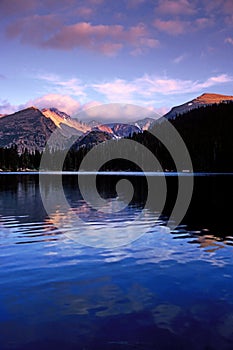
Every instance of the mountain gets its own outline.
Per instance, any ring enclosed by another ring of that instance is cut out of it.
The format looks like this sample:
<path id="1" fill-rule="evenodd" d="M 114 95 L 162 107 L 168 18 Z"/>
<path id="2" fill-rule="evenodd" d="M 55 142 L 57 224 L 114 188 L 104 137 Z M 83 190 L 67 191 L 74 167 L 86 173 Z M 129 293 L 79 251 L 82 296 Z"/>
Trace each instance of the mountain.
<path id="1" fill-rule="evenodd" d="M 19 154 L 23 153 L 27 149 L 31 153 L 37 150 L 41 152 L 45 147 L 47 141 L 52 133 L 55 131 L 55 135 L 52 145 L 49 145 L 54 149 L 64 149 L 70 139 L 75 142 L 76 148 L 89 144 L 93 146 L 98 143 L 114 138 L 121 137 L 126 137 L 131 135 L 135 132 L 137 133 L 142 131 L 137 126 L 119 123 L 106 124 L 94 126 L 94 128 L 87 124 L 72 118 L 64 112 L 62 112 L 55 108 L 45 108 L 40 110 L 35 107 L 30 107 L 15 113 L 0 117 L 0 147 L 10 147 L 16 144 Z"/>
<path id="2" fill-rule="evenodd" d="M 131 136 L 135 133 L 140 133 L 141 131 L 137 126 L 129 124 L 121 124 L 115 123 L 113 124 L 107 124 L 112 130 L 114 134 L 118 137 L 126 137 Z"/>
<path id="3" fill-rule="evenodd" d="M 179 115 L 175 118 L 170 119 L 171 124 L 174 126 L 184 142 L 189 152 L 193 165 L 194 172 L 233 172 L 233 140 L 232 136 L 233 130 L 233 100 L 224 100 L 220 103 L 204 104 L 201 108 L 196 108 Z M 149 133 L 144 133 L 141 139 L 143 143 L 149 145 L 153 153 L 157 155 L 159 160 L 165 169 L 174 170 L 175 166 L 168 154 L 168 151 L 161 145 L 153 139 L 153 135 Z M 164 135 L 165 144 L 170 144 L 175 149 L 176 145 L 176 141 L 171 139 L 168 134 L 166 125 L 164 118 L 160 118 L 153 126 L 151 132 L 155 134 L 158 133 Z"/>
<path id="4" fill-rule="evenodd" d="M 90 148 L 91 148 L 99 143 L 106 142 L 104 141 L 110 140 L 114 138 L 114 135 L 105 131 L 97 130 L 93 130 L 82 136 L 76 141 L 72 147 L 74 149 L 78 149 L 85 146 L 86 147 L 89 149 Z"/>
<path id="5" fill-rule="evenodd" d="M 0 147 L 10 147 L 13 145 L 17 145 L 19 153 L 23 152 L 26 148 L 29 150 L 37 150 L 42 151 L 48 139 L 51 134 L 56 128 L 55 124 L 51 120 L 47 118 L 42 114 L 40 110 L 34 107 L 30 107 L 10 115 L 4 116 L 0 118 Z"/>
<path id="6" fill-rule="evenodd" d="M 86 124 L 78 122 L 73 123 L 71 118 L 54 109 L 41 111 L 33 106 L 10 115 L 0 117 L 0 169 L 7 169 L 30 168 L 39 169 L 39 158 L 38 154 L 33 155 L 35 150 L 42 151 L 52 133 L 55 135 L 51 149 L 56 151 L 66 149 L 70 141 L 74 141 L 65 169 L 77 170 L 78 166 L 89 149 L 98 143 L 102 143 L 103 155 L 109 150 L 104 141 L 118 139 L 131 135 L 132 139 L 146 146 L 157 158 L 163 169 L 174 170 L 176 168 L 171 156 L 165 146 L 170 144 L 175 150 L 176 142 L 168 133 L 164 117 L 152 122 L 150 128 L 151 132 L 143 131 L 137 126 L 120 123 L 111 123 L 99 126 L 91 130 L 89 126 L 85 133 L 81 130 L 86 130 Z M 195 107 L 185 112 L 188 103 L 181 106 L 184 112 L 179 114 L 174 118 L 170 118 L 170 122 L 177 130 L 189 151 L 192 160 L 194 172 L 233 172 L 233 140 L 232 136 L 233 128 L 233 98 L 229 96 L 205 94 L 193 100 Z M 121 159 L 113 164 L 108 164 L 109 169 L 130 169 L 135 170 L 130 163 L 123 164 Z M 144 156 L 142 160 L 144 167 L 150 171 L 151 161 Z M 131 142 L 128 150 L 129 154 L 138 152 L 134 142 Z M 164 145 L 152 135 L 158 133 L 164 136 Z M 121 140 L 113 141 L 112 146 L 119 150 Z M 17 145 L 19 154 L 17 159 L 17 150 L 9 147 Z M 30 157 L 25 156 L 25 149 L 29 151 Z M 184 170 L 188 170 L 184 163 Z"/>
<path id="7" fill-rule="evenodd" d="M 131 124 L 117 123 L 110 123 L 106 124 L 100 125 L 95 128 L 96 129 L 110 133 L 111 133 L 116 137 L 125 137 L 132 136 L 134 132 L 135 133 L 140 133 L 141 131 L 141 129 L 140 128 L 136 126 Z"/>
<path id="8" fill-rule="evenodd" d="M 155 155 L 163 170 L 176 171 L 176 164 L 174 164 L 173 151 L 180 155 L 179 166 L 179 171 L 186 170 L 192 171 L 192 167 L 195 172 L 233 172 L 233 140 L 232 136 L 233 130 L 233 101 L 227 101 L 224 99 L 222 103 L 210 103 L 206 104 L 207 98 L 202 107 L 193 109 L 177 116 L 169 121 L 175 128 L 188 149 L 191 159 L 193 167 L 187 166 L 186 162 L 187 158 L 185 150 L 181 148 L 179 143 L 170 133 L 167 127 L 166 118 L 157 119 L 150 130 L 138 133 L 133 133 L 132 138 L 135 142 L 129 142 L 127 149 L 128 154 L 141 154 L 139 144 L 143 145 Z M 135 165 L 130 162 L 124 163 L 120 158 L 110 162 L 103 168 L 106 170 L 128 170 L 135 171 Z M 148 171 L 152 171 L 151 157 L 144 153 L 141 159 L 142 168 Z M 115 141 L 111 144 L 112 150 L 116 149 L 121 155 L 121 140 Z M 102 148 L 103 155 L 109 151 L 106 143 L 103 143 Z M 163 135 L 163 142 L 160 142 L 154 135 Z M 87 144 L 89 147 L 91 140 L 87 139 Z M 170 155 L 169 150 L 169 146 L 172 151 Z M 157 166 L 156 170 L 160 170 Z"/>
<path id="9" fill-rule="evenodd" d="M 98 144 L 109 140 L 114 139 L 131 136 L 135 133 L 138 133 L 142 131 L 137 127 L 133 125 L 128 124 L 116 123 L 112 123 L 110 124 L 102 124 L 95 127 L 90 131 L 89 131 L 79 138 L 74 144 L 72 148 L 76 150 L 84 146 L 88 148 L 88 149 Z"/>
<path id="10" fill-rule="evenodd" d="M 98 125 L 92 128 L 92 130 L 97 130 L 109 133 L 110 134 L 114 134 L 114 133 L 111 127 L 107 124 L 101 124 L 99 125 Z"/>
<path id="11" fill-rule="evenodd" d="M 41 111 L 35 107 L 30 107 L 10 115 L 4 116 L 0 118 L 0 147 L 10 147 L 17 144 L 18 153 L 23 153 L 26 148 L 31 153 L 37 150 L 41 152 L 44 149 L 48 139 L 55 130 L 55 136 L 51 147 L 55 149 L 65 149 L 67 142 L 71 137 L 74 140 L 83 135 L 84 131 L 91 129 L 78 122 L 70 120 L 69 117 L 63 114 L 59 115 L 57 111 L 45 109 Z"/>
<path id="12" fill-rule="evenodd" d="M 95 120 L 92 120 L 86 123 L 89 127 L 90 126 L 91 129 L 96 127 L 102 124 L 100 123 L 99 122 Z"/>
<path id="13" fill-rule="evenodd" d="M 136 121 L 134 124 L 136 126 L 142 130 L 147 130 L 153 125 L 156 120 L 157 119 L 146 117 L 148 118 L 145 118 L 141 120 Z"/>
<path id="14" fill-rule="evenodd" d="M 202 107 L 203 107 L 214 104 L 218 104 L 222 102 L 231 101 L 233 100 L 233 96 L 229 96 L 225 95 L 210 93 L 204 93 L 196 98 L 181 105 L 173 107 L 168 113 L 163 116 L 168 119 L 172 119 L 176 117 L 177 115 L 182 114 L 197 108 Z"/>
<path id="15" fill-rule="evenodd" d="M 117 123 L 98 124 L 96 121 L 91 121 L 89 124 L 73 119 L 67 114 L 55 108 L 45 108 L 41 110 L 35 107 L 29 107 L 18 112 L 0 117 L 0 147 L 10 147 L 16 145 L 20 154 L 27 148 L 30 154 L 37 150 L 42 152 L 51 134 L 55 132 L 52 145 L 50 145 L 52 149 L 65 149 L 71 141 L 75 142 L 75 149 L 85 146 L 94 145 L 107 140 L 132 136 L 135 134 L 142 134 L 142 131 L 149 130 L 154 127 L 158 127 L 163 118 L 158 119 L 148 118 L 136 121 L 135 124 Z M 164 116 L 172 121 L 177 120 L 177 125 L 182 125 L 181 131 L 193 128 L 197 123 L 199 128 L 204 123 L 203 118 L 205 118 L 202 110 L 212 106 L 218 106 L 233 101 L 233 96 L 206 93 L 190 101 L 174 108 Z M 189 112 L 196 111 L 194 114 L 196 119 L 191 118 Z M 186 119 L 189 114 L 190 120 Z M 202 128 L 204 132 L 206 126 Z M 207 131 L 205 136 L 208 138 Z"/>
<path id="16" fill-rule="evenodd" d="M 40 111 L 42 112 L 44 116 L 51 119 L 58 128 L 64 128 L 64 126 L 68 126 L 68 127 L 76 130 L 77 132 L 73 133 L 76 135 L 79 133 L 80 135 L 87 132 L 91 130 L 90 126 L 84 123 L 80 122 L 76 119 L 72 119 L 69 115 L 64 112 L 62 112 L 55 108 L 45 108 Z"/>
<path id="17" fill-rule="evenodd" d="M 143 118 L 145 119 L 138 120 L 134 122 L 130 122 L 126 124 L 124 122 L 123 125 L 128 125 L 135 126 L 140 130 L 134 129 L 133 133 L 134 132 L 137 132 L 145 130 L 148 130 L 150 126 L 154 123 L 156 119 L 152 118 Z M 101 130 L 105 128 L 103 127 L 107 127 L 112 128 L 114 124 L 119 124 L 117 123 L 112 123 L 102 124 L 96 121 L 97 120 L 93 120 L 87 123 L 92 129 L 97 128 Z M 128 132 L 131 133 L 132 129 Z M 116 125 L 114 128 L 116 129 Z M 123 123 L 118 123 L 121 124 Z"/>
<path id="18" fill-rule="evenodd" d="M 69 120 L 72 118 L 69 115 L 64 112 L 57 109 L 58 108 L 51 107 L 53 108 L 43 108 L 41 111 L 42 113 L 54 115 L 55 117 L 58 116 L 62 118 L 64 120 Z"/>
<path id="19" fill-rule="evenodd" d="M 97 121 L 93 120 L 87 123 L 81 122 L 76 119 L 73 119 L 68 115 L 64 112 L 62 112 L 55 108 L 48 108 L 46 109 L 42 109 L 42 113 L 53 121 L 57 127 L 63 127 L 63 130 L 65 125 L 71 128 L 73 128 L 80 132 L 80 135 L 85 134 L 94 130 L 98 130 L 107 133 L 112 134 L 117 137 L 126 137 L 131 135 L 135 132 L 140 132 L 142 128 L 136 125 L 119 123 L 113 123 L 101 124 Z M 147 118 L 144 120 L 138 122 L 145 127 L 146 123 L 149 125 L 149 119 L 155 121 L 151 118 Z"/>

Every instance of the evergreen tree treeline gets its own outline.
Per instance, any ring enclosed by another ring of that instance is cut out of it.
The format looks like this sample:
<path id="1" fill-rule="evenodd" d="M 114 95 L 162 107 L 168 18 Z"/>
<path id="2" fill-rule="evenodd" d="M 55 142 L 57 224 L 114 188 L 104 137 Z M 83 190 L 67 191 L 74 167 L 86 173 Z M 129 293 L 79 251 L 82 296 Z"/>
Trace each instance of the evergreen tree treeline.
<path id="1" fill-rule="evenodd" d="M 29 169 L 39 169 L 41 154 L 37 149 L 34 153 L 29 153 L 27 149 L 21 154 L 18 153 L 17 147 L 18 146 L 14 145 L 12 147 L 8 148 L 0 148 L 0 169 L 2 170 L 13 171 Z"/>
<path id="2" fill-rule="evenodd" d="M 194 109 L 186 113 L 175 118 L 171 122 L 177 130 L 183 139 L 189 151 L 193 164 L 194 171 L 211 172 L 233 172 L 233 102 L 226 102 L 224 103 L 211 105 Z M 29 170 L 38 170 L 40 165 L 41 153 L 37 151 L 30 153 L 27 149 L 21 154 L 18 153 L 17 146 L 13 146 L 9 148 L 0 148 L 0 169 L 12 171 L 31 169 Z M 144 131 L 143 133 L 133 134 L 129 139 L 136 141 L 131 143 L 127 151 L 129 155 L 140 151 L 137 144 L 142 144 L 155 155 L 160 163 L 163 170 L 176 171 L 175 165 L 170 155 L 163 144 L 160 143 L 150 132 Z M 99 155 L 103 157 L 101 170 L 124 170 L 139 171 L 140 169 L 135 163 L 121 159 L 121 139 L 113 140 L 101 143 Z M 80 168 L 81 162 L 90 149 L 91 145 L 84 145 L 78 149 L 71 148 L 67 153 L 62 170 L 71 171 L 85 170 Z M 65 151 L 51 151 L 51 163 L 48 168 L 43 170 L 58 170 L 56 161 L 57 157 L 62 157 Z M 144 170 L 150 171 L 150 160 L 146 159 L 146 155 L 142 153 L 140 161 Z M 111 149 L 115 149 L 119 155 L 119 158 L 105 163 L 105 156 L 111 155 Z M 155 135 L 159 128 L 161 133 L 163 129 L 163 123 L 155 123 L 153 132 Z"/>

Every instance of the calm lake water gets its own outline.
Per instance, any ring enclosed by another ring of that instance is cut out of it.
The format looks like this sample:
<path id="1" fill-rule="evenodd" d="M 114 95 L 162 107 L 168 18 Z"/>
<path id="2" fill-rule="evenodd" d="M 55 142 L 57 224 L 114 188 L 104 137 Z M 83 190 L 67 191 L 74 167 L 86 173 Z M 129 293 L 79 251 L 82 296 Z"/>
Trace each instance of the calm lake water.
<path id="1" fill-rule="evenodd" d="M 232 221 L 233 175 L 195 176 L 192 202 L 182 224 L 175 230 L 170 232 L 166 227 L 166 221 L 172 209 L 177 191 L 177 177 L 166 176 L 168 192 L 165 208 L 159 217 L 154 206 L 149 207 L 142 221 L 134 225 L 134 217 L 142 210 L 146 200 L 147 185 L 143 176 L 97 176 L 97 186 L 100 194 L 112 205 L 116 202 L 116 184 L 119 178 L 130 178 L 135 190 L 131 203 L 119 214 L 114 216 L 109 213 L 101 216 L 84 201 L 79 190 L 76 174 L 63 176 L 64 192 L 73 212 L 83 220 L 84 224 L 65 232 L 56 227 L 61 222 L 69 221 L 69 213 L 64 213 L 58 204 L 49 218 L 42 204 L 39 186 L 39 176 L 35 174 L 8 175 L 0 174 L 0 349 L 31 349 L 92 349 L 111 349 L 196 350 L 233 349 L 233 228 Z M 79 237 L 90 237 L 98 243 L 98 233 L 104 228 L 112 237 L 119 228 L 123 235 L 129 228 L 139 232 L 146 229 L 146 233 L 137 239 L 123 246 L 114 248 L 94 248 L 80 243 Z M 45 184 L 48 197 L 56 193 L 57 183 L 56 175 L 43 175 L 47 178 Z"/>

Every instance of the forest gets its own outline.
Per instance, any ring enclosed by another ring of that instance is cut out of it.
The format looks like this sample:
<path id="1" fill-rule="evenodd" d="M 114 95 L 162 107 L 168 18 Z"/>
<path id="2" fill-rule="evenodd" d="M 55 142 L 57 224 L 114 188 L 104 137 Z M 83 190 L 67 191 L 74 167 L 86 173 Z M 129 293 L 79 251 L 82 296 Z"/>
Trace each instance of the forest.
<path id="1" fill-rule="evenodd" d="M 195 172 L 233 172 L 233 102 L 226 102 L 219 104 L 215 104 L 204 107 L 194 109 L 188 112 L 178 116 L 170 121 L 179 133 L 184 141 L 191 157 L 193 168 Z M 127 139 L 135 141 L 127 144 L 127 153 L 122 139 L 112 140 L 99 144 L 98 161 L 102 165 L 100 169 L 95 169 L 95 163 L 92 170 L 103 170 L 149 171 L 153 170 L 149 155 L 143 152 L 140 156 L 140 144 L 153 153 L 158 160 L 163 170 L 170 171 L 176 171 L 176 167 L 172 158 L 165 146 L 155 137 L 156 133 L 166 133 L 165 123 L 160 121 L 155 123 L 152 130 L 137 134 L 135 133 Z M 41 153 L 38 150 L 30 154 L 26 148 L 22 154 L 18 154 L 17 145 L 10 148 L 0 148 L 0 169 L 4 171 L 13 171 L 38 170 L 40 166 Z M 69 171 L 88 170 L 80 167 L 82 160 L 94 145 L 82 145 L 82 147 L 74 147 L 67 151 L 50 151 L 50 162 L 47 169 L 42 170 L 57 170 L 58 159 L 64 156 L 65 160 L 63 166 L 63 171 Z M 131 159 L 133 154 L 138 154 L 139 163 L 135 164 Z M 111 161 L 105 162 L 106 157 L 111 159 L 111 154 L 117 154 L 117 158 Z M 126 154 L 128 154 L 128 161 L 124 159 Z M 166 139 L 171 145 L 173 140 Z M 168 135 L 164 135 L 164 139 L 168 138 Z M 177 147 L 174 141 L 173 147 Z M 160 170 L 159 167 L 155 170 Z"/>

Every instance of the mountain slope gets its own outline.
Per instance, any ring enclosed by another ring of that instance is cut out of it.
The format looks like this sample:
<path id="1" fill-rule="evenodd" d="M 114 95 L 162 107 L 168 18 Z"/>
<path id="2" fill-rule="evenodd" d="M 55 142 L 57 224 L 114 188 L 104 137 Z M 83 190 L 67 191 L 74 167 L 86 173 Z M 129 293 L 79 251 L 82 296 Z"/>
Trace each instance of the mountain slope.
<path id="1" fill-rule="evenodd" d="M 232 136 L 233 132 L 233 101 L 226 102 L 225 100 L 221 103 L 217 103 L 206 105 L 202 107 L 193 109 L 180 115 L 170 120 L 171 124 L 175 127 L 189 151 L 193 165 L 194 171 L 199 172 L 233 172 L 233 140 Z M 161 147 L 153 138 L 152 134 L 146 133 L 143 134 L 143 142 L 151 146 L 153 152 L 157 155 L 162 165 L 163 164 L 165 169 L 174 170 L 175 166 L 169 158 L 166 149 L 166 145 L 172 145 L 175 150 L 176 144 L 175 140 L 171 139 L 167 131 L 165 120 L 162 118 L 156 122 L 151 130 L 154 134 L 158 133 L 164 135 L 164 139 L 165 147 Z"/>
<path id="2" fill-rule="evenodd" d="M 38 109 L 34 107 L 30 107 L 23 110 L 10 115 L 5 116 L 0 118 L 0 147 L 9 147 L 13 145 L 17 145 L 19 153 L 23 152 L 26 148 L 30 151 L 38 150 L 41 151 L 45 146 L 47 140 L 51 134 L 56 128 L 55 124 L 49 119 L 44 116 Z"/>
<path id="3" fill-rule="evenodd" d="M 86 132 L 91 130 L 90 126 L 84 123 L 82 123 L 77 120 L 72 119 L 71 117 L 64 112 L 62 112 L 55 108 L 45 108 L 40 112 L 42 112 L 44 116 L 51 119 L 57 127 L 61 129 L 65 126 L 77 130 L 73 132 L 76 135 L 80 134 L 81 135 Z"/>
<path id="4" fill-rule="evenodd" d="M 38 109 L 34 107 L 30 107 L 13 114 L 5 116 L 0 118 L 0 147 L 10 147 L 17 144 L 18 152 L 21 153 L 26 149 L 31 153 L 37 150 L 41 152 L 45 147 L 48 140 L 52 133 L 55 132 L 53 142 L 50 146 L 55 149 L 65 149 L 69 139 L 75 140 L 85 133 L 81 130 L 86 130 L 85 126 L 82 126 L 81 123 L 69 121 L 69 116 L 60 116 L 57 112 L 45 110 L 43 113 Z"/>
<path id="5" fill-rule="evenodd" d="M 98 125 L 91 129 L 91 126 L 73 119 L 69 115 L 54 108 L 44 108 L 41 111 L 35 107 L 30 107 L 10 115 L 0 117 L 0 147 L 10 147 L 14 145 L 17 145 L 19 153 L 23 153 L 26 148 L 31 153 L 37 150 L 41 152 L 45 147 L 47 141 L 54 131 L 53 144 L 50 144 L 51 148 L 56 149 L 65 149 L 69 139 L 75 142 L 76 148 L 83 146 L 91 146 L 110 139 L 118 137 L 127 137 L 135 132 L 137 133 L 142 131 L 136 126 L 128 124 L 117 123 Z"/>
<path id="6" fill-rule="evenodd" d="M 185 113 L 194 109 L 197 108 L 214 104 L 217 104 L 226 101 L 231 101 L 233 100 L 233 96 L 229 96 L 225 95 L 210 93 L 204 93 L 196 98 L 181 105 L 173 107 L 168 113 L 163 116 L 168 119 L 172 119 L 176 117 L 177 115 Z"/>
<path id="7" fill-rule="evenodd" d="M 92 130 L 78 139 L 74 144 L 72 147 L 74 149 L 78 149 L 81 147 L 87 147 L 88 149 L 98 144 L 114 138 L 114 135 L 105 131 L 97 130 Z"/>
<path id="8" fill-rule="evenodd" d="M 110 123 L 106 124 L 100 125 L 95 128 L 96 129 L 110 133 L 117 137 L 126 137 L 130 136 L 134 133 L 138 133 L 141 132 L 141 129 L 137 126 L 131 124 L 117 123 Z"/>
<path id="9" fill-rule="evenodd" d="M 156 120 L 157 119 L 147 117 L 147 118 L 142 119 L 135 122 L 134 125 L 138 127 L 142 130 L 148 130 L 153 124 Z"/>

